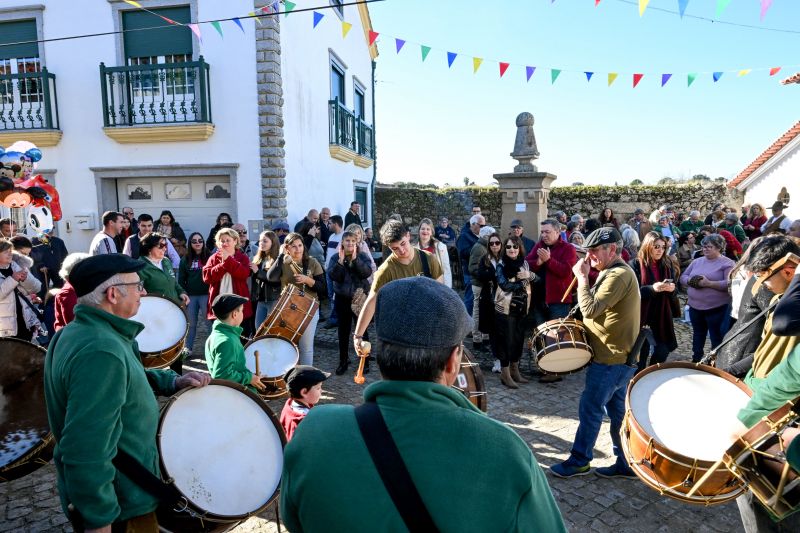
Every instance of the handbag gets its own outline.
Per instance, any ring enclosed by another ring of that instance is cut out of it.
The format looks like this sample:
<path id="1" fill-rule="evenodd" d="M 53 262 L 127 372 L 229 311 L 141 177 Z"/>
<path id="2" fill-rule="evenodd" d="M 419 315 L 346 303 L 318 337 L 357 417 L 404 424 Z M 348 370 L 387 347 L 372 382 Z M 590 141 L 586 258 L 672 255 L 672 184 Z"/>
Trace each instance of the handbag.
<path id="1" fill-rule="evenodd" d="M 357 287 L 353 292 L 351 303 L 351 309 L 353 313 L 356 317 L 360 316 L 361 310 L 362 310 L 368 296 L 367 291 L 360 287 Z"/>

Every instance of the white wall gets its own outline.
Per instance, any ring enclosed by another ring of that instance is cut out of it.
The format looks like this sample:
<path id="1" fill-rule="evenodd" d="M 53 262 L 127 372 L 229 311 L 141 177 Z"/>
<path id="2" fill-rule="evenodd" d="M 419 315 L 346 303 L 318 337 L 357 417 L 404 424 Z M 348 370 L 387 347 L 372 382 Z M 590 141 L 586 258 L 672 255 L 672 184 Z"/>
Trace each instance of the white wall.
<path id="1" fill-rule="evenodd" d="M 312 30 L 312 12 L 298 13 L 281 19 L 281 44 L 284 105 L 287 199 L 290 225 L 304 216 L 310 208 L 330 207 L 332 214 L 345 215 L 353 198 L 353 180 L 371 183 L 373 175 L 373 167 L 365 168 L 331 158 L 329 151 L 328 101 L 330 97 L 330 49 L 346 66 L 345 89 L 346 106 L 352 110 L 354 98 L 353 76 L 357 78 L 365 90 L 365 122 L 374 124 L 372 112 L 372 71 L 371 60 L 357 6 L 344 6 L 344 20 L 354 25 L 347 37 L 343 40 L 341 20 L 333 9 L 320 10 L 326 15 L 316 28 Z"/>
<path id="2" fill-rule="evenodd" d="M 259 143 L 256 84 L 254 21 L 243 20 L 245 35 L 232 22 L 222 23 L 226 38 L 222 39 L 210 25 L 202 25 L 203 43 L 194 40 L 194 51 L 210 63 L 212 115 L 216 130 L 209 140 L 194 142 L 120 144 L 103 134 L 99 65 L 102 60 L 108 66 L 118 66 L 119 37 L 115 35 L 45 43 L 43 63 L 56 76 L 60 121 L 63 137 L 58 146 L 44 149 L 40 168 L 57 169 L 56 182 L 60 195 L 65 220 L 79 213 L 99 211 L 94 176 L 89 167 L 239 163 L 235 217 L 242 221 L 261 218 Z M 44 38 L 113 31 L 112 4 L 107 1 L 69 2 L 62 0 L 44 0 L 43 24 Z M 199 21 L 247 14 L 254 8 L 251 0 L 198 0 Z M 70 250 L 86 249 L 94 232 L 73 230 L 67 233 L 62 222 L 58 230 Z M 0 0 L 0 9 L 20 5 L 19 0 Z"/>
<path id="3" fill-rule="evenodd" d="M 777 200 L 777 196 L 782 187 L 786 187 L 791 197 L 788 208 L 784 212 L 786 216 L 794 220 L 800 217 L 800 167 L 800 142 L 794 141 L 792 146 L 787 146 L 788 151 L 778 153 L 774 164 L 768 167 L 765 172 L 748 185 L 745 194 L 745 202 L 751 204 L 755 202 L 760 203 L 767 209 L 767 216 L 770 216 L 770 207 Z"/>

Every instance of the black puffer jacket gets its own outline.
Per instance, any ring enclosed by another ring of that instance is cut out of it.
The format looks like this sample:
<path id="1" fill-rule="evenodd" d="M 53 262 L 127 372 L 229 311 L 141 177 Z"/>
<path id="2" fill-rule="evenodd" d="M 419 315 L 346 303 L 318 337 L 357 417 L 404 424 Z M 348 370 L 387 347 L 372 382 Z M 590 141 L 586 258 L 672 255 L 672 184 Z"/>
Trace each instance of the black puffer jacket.
<path id="1" fill-rule="evenodd" d="M 369 289 L 369 284 L 367 280 L 372 274 L 371 261 L 369 256 L 364 253 L 359 253 L 354 261 L 346 258 L 342 264 L 339 263 L 339 255 L 335 252 L 330 258 L 328 265 L 328 270 L 330 277 L 333 282 L 334 293 L 338 296 L 351 299 L 356 288 L 361 288 L 367 293 Z"/>

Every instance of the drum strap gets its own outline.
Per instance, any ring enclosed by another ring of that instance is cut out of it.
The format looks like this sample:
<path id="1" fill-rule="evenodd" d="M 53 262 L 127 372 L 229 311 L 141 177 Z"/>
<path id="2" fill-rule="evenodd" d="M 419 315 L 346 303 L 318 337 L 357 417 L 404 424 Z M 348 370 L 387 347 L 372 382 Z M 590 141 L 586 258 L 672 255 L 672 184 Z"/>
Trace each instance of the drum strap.
<path id="1" fill-rule="evenodd" d="M 394 441 L 376 402 L 367 402 L 355 408 L 355 414 L 358 425 L 368 450 L 385 487 L 409 531 L 414 532 L 439 532 L 413 481 Z"/>
<path id="2" fill-rule="evenodd" d="M 115 467 L 137 485 L 146 492 L 155 497 L 162 503 L 170 505 L 178 503 L 182 497 L 176 488 L 172 485 L 165 483 L 142 465 L 139 461 L 120 448 L 117 448 L 117 454 L 112 461 Z"/>
<path id="3" fill-rule="evenodd" d="M 429 264 L 427 256 L 425 251 L 419 250 L 417 252 L 420 256 L 420 260 L 422 265 L 423 275 L 428 278 L 432 278 Z"/>

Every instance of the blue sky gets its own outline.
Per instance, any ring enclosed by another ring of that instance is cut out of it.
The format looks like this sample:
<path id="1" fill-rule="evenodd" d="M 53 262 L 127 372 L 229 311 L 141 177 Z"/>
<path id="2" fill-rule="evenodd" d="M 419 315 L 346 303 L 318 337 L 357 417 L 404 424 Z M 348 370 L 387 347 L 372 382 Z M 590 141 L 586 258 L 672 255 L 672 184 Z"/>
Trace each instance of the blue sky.
<path id="1" fill-rule="evenodd" d="M 458 185 L 467 177 L 479 184 L 492 183 L 492 173 L 511 172 L 516 115 L 524 110 L 533 113 L 540 156 L 538 169 L 558 175 L 555 185 L 628 183 L 636 177 L 650 184 L 665 176 L 688 177 L 698 173 L 732 178 L 760 154 L 770 143 L 800 119 L 800 85 L 781 86 L 779 81 L 800 70 L 800 33 L 784 33 L 722 25 L 660 12 L 655 7 L 677 11 L 678 0 L 653 0 L 641 19 L 635 1 L 603 0 L 597 8 L 592 0 L 515 0 L 489 2 L 473 0 L 389 0 L 369 5 L 374 29 L 380 33 L 376 78 L 376 126 L 379 182 L 408 181 Z M 800 1 L 776 0 L 762 23 L 759 19 L 760 0 L 732 0 L 720 20 L 765 28 L 800 29 Z M 690 0 L 686 14 L 714 18 L 716 0 Z M 459 53 L 451 69 L 447 68 L 446 50 Z M 538 67 L 530 81 L 525 83 L 525 64 Z M 550 84 L 550 67 L 563 69 L 555 84 Z M 423 64 L 419 43 L 434 48 Z M 394 36 L 408 41 L 400 54 L 396 54 Z M 513 64 L 500 80 L 498 60 Z M 646 74 L 636 89 L 632 88 L 632 73 Z M 472 56 L 486 58 L 474 76 Z M 608 72 L 620 72 L 611 88 L 606 85 Z M 687 89 L 688 72 L 698 72 L 698 79 Z M 662 88 L 661 73 L 673 73 L 672 79 Z M 776 65 L 784 69 L 772 78 L 766 70 Z M 711 81 L 713 71 L 726 71 L 718 83 Z M 753 68 L 749 76 L 737 77 L 735 70 Z M 583 71 L 596 72 L 588 84 Z"/>

